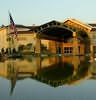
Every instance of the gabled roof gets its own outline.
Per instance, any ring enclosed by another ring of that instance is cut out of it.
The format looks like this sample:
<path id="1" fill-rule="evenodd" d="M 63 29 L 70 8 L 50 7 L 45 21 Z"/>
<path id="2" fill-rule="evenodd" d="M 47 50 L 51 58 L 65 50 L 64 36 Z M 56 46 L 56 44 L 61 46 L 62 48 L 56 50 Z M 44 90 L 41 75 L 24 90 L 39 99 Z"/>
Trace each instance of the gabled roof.
<path id="1" fill-rule="evenodd" d="M 17 31 L 22 32 L 28 32 L 29 31 L 30 33 L 30 30 L 34 30 L 38 27 L 36 26 L 26 26 L 18 24 L 14 25 L 16 26 Z M 5 26 L 0 28 L 0 30 L 1 30 L 5 29 L 9 27 L 9 25 L 7 25 Z M 31 31 L 31 33 L 32 33 L 32 32 Z"/>
<path id="2" fill-rule="evenodd" d="M 89 23 L 89 24 L 92 28 L 91 32 L 92 31 L 96 31 L 96 23 Z"/>
<path id="3" fill-rule="evenodd" d="M 88 24 L 92 27 L 96 27 L 96 23 L 90 23 Z"/>
<path id="4" fill-rule="evenodd" d="M 91 30 L 92 26 L 86 23 L 80 21 L 76 19 L 66 19 L 64 22 L 64 23 L 68 21 L 68 20 L 81 25 L 82 26 L 87 28 Z"/>

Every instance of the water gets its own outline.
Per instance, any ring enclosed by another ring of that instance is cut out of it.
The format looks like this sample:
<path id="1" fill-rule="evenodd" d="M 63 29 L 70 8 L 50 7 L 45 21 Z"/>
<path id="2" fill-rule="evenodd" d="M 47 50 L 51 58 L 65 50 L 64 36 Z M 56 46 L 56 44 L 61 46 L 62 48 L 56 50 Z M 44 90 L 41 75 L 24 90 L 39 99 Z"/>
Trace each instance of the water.
<path id="1" fill-rule="evenodd" d="M 0 63 L 0 100 L 95 100 L 96 96 L 96 62 L 94 61 L 90 62 L 89 59 L 91 59 L 86 57 L 80 56 L 82 57 L 75 56 L 73 57 L 41 57 L 43 58 L 37 57 L 25 57 L 21 59 L 11 59 L 1 62 Z"/>

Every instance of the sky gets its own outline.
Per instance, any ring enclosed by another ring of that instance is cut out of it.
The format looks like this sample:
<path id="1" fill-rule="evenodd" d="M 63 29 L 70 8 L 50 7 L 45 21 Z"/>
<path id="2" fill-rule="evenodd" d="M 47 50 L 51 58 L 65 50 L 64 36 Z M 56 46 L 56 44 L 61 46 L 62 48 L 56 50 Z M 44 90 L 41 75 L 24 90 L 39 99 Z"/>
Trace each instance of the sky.
<path id="1" fill-rule="evenodd" d="M 15 23 L 17 24 L 30 25 L 34 25 L 32 24 L 38 25 L 46 23 L 53 20 L 61 21 L 62 22 L 68 18 L 75 18 L 84 22 L 96 22 L 96 12 L 95 14 L 96 6 L 96 0 L 0 0 L 0 25 L 4 24 L 5 25 L 9 24 L 9 19 L 8 10 L 10 11 Z"/>

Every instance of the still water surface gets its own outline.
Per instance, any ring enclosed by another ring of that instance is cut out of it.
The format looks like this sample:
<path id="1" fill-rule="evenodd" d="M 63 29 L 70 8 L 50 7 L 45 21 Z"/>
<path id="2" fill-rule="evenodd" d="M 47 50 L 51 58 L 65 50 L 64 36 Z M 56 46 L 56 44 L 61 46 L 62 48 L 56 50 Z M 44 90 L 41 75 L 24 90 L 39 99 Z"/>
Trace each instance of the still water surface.
<path id="1" fill-rule="evenodd" d="M 10 59 L 3 62 L 0 62 L 0 100 L 95 100 L 96 98 L 96 63 L 95 61 L 91 62 L 88 60 L 90 59 L 82 56 L 80 57 L 76 56 L 73 57 L 46 57 L 42 58 L 38 57 L 27 57 L 20 59 Z"/>

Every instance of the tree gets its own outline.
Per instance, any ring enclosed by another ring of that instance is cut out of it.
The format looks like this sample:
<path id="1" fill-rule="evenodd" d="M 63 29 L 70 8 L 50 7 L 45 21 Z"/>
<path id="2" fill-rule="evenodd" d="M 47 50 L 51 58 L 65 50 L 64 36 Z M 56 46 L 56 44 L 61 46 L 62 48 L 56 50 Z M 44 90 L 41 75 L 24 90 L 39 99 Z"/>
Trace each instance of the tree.
<path id="1" fill-rule="evenodd" d="M 1 27 L 2 28 L 6 25 L 2 24 Z"/>

